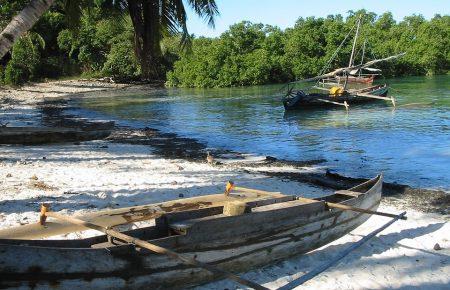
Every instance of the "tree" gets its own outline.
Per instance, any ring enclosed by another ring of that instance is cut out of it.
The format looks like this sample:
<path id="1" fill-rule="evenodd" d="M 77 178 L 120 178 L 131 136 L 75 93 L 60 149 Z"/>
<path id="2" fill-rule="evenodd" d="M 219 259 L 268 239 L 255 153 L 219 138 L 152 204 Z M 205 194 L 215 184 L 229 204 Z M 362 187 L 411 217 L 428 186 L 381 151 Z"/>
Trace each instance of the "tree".
<path id="1" fill-rule="evenodd" d="M 39 19 L 50 7 L 56 0 L 32 0 L 18 15 L 14 17 L 12 21 L 9 23 L 0 35 L 0 59 L 11 49 L 17 39 L 30 29 Z"/>
<path id="2" fill-rule="evenodd" d="M 160 42 L 165 35 L 181 34 L 182 45 L 188 44 L 190 37 L 186 24 L 187 17 L 184 2 L 180 0 L 87 0 L 81 1 L 77 0 L 66 0 L 66 13 L 73 26 L 77 26 L 81 17 L 83 7 L 95 4 L 110 8 L 117 11 L 124 12 L 128 9 L 134 29 L 134 47 L 136 55 L 140 61 L 143 79 L 158 79 L 162 77 L 161 64 L 161 47 Z M 33 0 L 18 14 L 0 35 L 0 58 L 2 58 L 11 48 L 15 40 L 32 27 L 43 13 L 56 1 L 54 0 Z M 186 0 L 186 2 L 200 17 L 204 18 L 209 25 L 214 26 L 214 18 L 218 13 L 218 9 L 214 0 Z"/>
<path id="3" fill-rule="evenodd" d="M 128 0 L 122 2 L 123 6 L 127 5 L 134 29 L 135 35 L 135 52 L 141 64 L 142 76 L 145 79 L 159 79 L 163 77 L 161 67 L 161 48 L 160 43 L 164 35 L 177 34 L 181 32 L 183 45 L 185 45 L 189 39 L 189 35 L 186 24 L 187 17 L 184 5 L 182 0 Z M 198 15 L 207 21 L 209 25 L 214 26 L 214 18 L 218 13 L 218 9 L 214 0 L 188 0 L 187 3 Z"/>

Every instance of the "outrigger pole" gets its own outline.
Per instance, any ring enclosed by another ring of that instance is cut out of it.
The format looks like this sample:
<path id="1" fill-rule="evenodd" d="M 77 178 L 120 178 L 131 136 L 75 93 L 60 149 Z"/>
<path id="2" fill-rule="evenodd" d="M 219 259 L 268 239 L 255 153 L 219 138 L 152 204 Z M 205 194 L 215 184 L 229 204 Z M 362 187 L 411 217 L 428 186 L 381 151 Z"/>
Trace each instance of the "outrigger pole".
<path id="1" fill-rule="evenodd" d="M 396 106 L 395 98 L 393 96 L 389 97 L 378 96 L 370 94 L 364 93 L 357 93 L 356 91 L 355 95 L 361 97 L 365 97 L 369 98 L 378 99 L 382 100 L 391 101 L 393 105 L 393 107 L 397 107 Z"/>
<path id="2" fill-rule="evenodd" d="M 316 100 L 327 103 L 329 103 L 337 105 L 344 106 L 347 111 L 349 110 L 349 106 L 347 102 L 345 100 L 343 103 L 331 101 L 323 99 L 317 98 Z"/>
<path id="3" fill-rule="evenodd" d="M 391 225 L 395 222 L 400 219 L 405 219 L 406 212 L 401 213 L 401 214 L 394 216 L 392 220 L 391 220 L 381 227 L 365 236 L 360 240 L 347 248 L 343 251 L 336 255 L 335 257 L 310 271 L 304 275 L 300 277 L 277 289 L 278 290 L 290 290 L 295 288 L 301 285 L 315 277 L 326 270 L 339 262 L 343 258 L 349 254 L 352 251 L 360 247 L 366 242 Z"/>
<path id="4" fill-rule="evenodd" d="M 347 210 L 352 211 L 369 214 L 382 216 L 387 217 L 395 218 L 399 216 L 399 215 L 388 213 L 370 210 L 368 209 L 360 208 L 342 204 L 323 201 L 328 208 L 334 208 L 342 210 Z M 262 194 L 260 193 L 266 194 L 270 192 L 266 192 L 268 191 L 249 189 L 249 188 L 233 186 L 232 189 L 234 189 L 240 192 L 249 193 L 257 193 Z M 314 201 L 318 201 L 319 200 L 307 198 L 296 196 L 297 200 L 308 202 Z M 398 218 L 401 219 L 406 220 L 407 218 L 405 215 L 406 213 L 402 215 Z"/>

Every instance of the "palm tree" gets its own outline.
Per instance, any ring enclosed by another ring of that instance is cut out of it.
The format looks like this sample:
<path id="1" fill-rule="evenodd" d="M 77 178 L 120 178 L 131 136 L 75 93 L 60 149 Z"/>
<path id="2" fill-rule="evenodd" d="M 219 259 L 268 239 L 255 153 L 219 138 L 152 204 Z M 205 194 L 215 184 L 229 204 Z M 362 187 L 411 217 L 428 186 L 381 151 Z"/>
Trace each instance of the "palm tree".
<path id="1" fill-rule="evenodd" d="M 122 7 L 127 7 L 133 24 L 135 35 L 135 52 L 141 64 L 142 77 L 145 79 L 160 79 L 162 70 L 161 67 L 161 50 L 160 41 L 166 35 L 181 34 L 182 45 L 188 44 L 190 37 L 186 24 L 187 19 L 185 5 L 182 0 L 123 0 L 118 4 Z M 212 27 L 214 27 L 214 18 L 218 13 L 218 9 L 214 0 L 186 0 L 185 3 L 189 6 Z"/>
<path id="2" fill-rule="evenodd" d="M 188 44 L 190 36 L 188 32 L 186 24 L 187 18 L 184 2 L 189 6 L 212 27 L 214 27 L 214 17 L 218 14 L 218 10 L 215 0 L 170 0 L 109 0 L 102 3 L 122 12 L 128 10 L 134 27 L 134 41 L 135 53 L 141 64 L 142 78 L 149 80 L 161 78 L 161 49 L 160 42 L 165 35 L 181 34 L 182 44 Z M 32 27 L 42 14 L 52 5 L 55 0 L 32 0 L 30 4 L 17 16 L 13 20 L 0 35 L 0 60 L 12 46 L 15 40 Z M 81 15 L 81 6 L 86 5 L 92 5 L 93 0 L 66 0 L 66 13 L 71 23 L 76 25 Z"/>
<path id="3" fill-rule="evenodd" d="M 0 59 L 11 49 L 15 41 L 32 27 L 39 19 L 50 7 L 56 0 L 33 0 L 17 15 L 13 19 L 6 27 L 0 35 Z"/>

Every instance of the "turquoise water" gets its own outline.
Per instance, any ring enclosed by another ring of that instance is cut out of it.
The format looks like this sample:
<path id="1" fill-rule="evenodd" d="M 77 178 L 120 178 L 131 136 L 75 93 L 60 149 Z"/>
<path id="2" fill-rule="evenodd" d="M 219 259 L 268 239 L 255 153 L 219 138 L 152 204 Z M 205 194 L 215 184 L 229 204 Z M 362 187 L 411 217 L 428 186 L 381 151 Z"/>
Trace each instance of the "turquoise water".
<path id="1" fill-rule="evenodd" d="M 134 126 L 146 126 L 198 139 L 207 143 L 209 147 L 213 147 L 236 150 L 241 152 L 268 155 L 290 160 L 324 159 L 328 161 L 324 164 L 339 173 L 354 177 L 370 177 L 383 171 L 387 180 L 419 187 L 450 189 L 450 76 L 437 76 L 435 77 L 415 77 L 387 80 L 393 89 L 389 92 L 397 98 L 397 108 L 393 109 L 388 103 L 378 103 L 351 107 L 348 113 L 340 107 L 330 110 L 318 110 L 285 113 L 281 102 L 280 85 L 224 89 L 163 89 L 146 94 L 87 99 L 83 105 L 87 108 L 117 120 L 123 124 Z"/>

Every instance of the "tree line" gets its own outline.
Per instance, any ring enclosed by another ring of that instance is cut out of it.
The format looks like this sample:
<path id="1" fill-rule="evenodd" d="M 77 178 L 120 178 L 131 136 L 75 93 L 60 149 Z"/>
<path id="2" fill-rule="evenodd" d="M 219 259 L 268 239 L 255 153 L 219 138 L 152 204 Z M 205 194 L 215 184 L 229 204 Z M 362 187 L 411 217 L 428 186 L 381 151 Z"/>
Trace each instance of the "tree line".
<path id="1" fill-rule="evenodd" d="M 111 76 L 120 81 L 163 79 L 168 86 L 197 87 L 217 87 L 255 85 L 284 82 L 317 75 L 326 67 L 330 69 L 347 66 L 352 44 L 351 34 L 331 63 L 329 61 L 343 40 L 354 26 L 358 17 L 363 14 L 363 23 L 358 41 L 358 50 L 355 63 L 362 61 L 363 49 L 365 60 L 406 52 L 405 56 L 393 62 L 386 62 L 379 66 L 387 76 L 443 74 L 448 72 L 450 65 L 450 16 L 437 15 L 428 21 L 418 14 L 406 17 L 397 23 L 390 12 L 380 15 L 362 10 L 348 13 L 347 17 L 337 14 L 323 18 L 310 17 L 298 19 L 294 26 L 283 30 L 274 26 L 252 23 L 245 21 L 233 25 L 218 38 L 195 37 L 188 34 L 185 19 L 184 8 L 170 7 L 171 14 L 159 14 L 157 23 L 149 24 L 149 7 L 144 14 L 142 5 L 132 6 L 137 3 L 154 2 L 139 0 L 115 1 L 109 0 L 77 1 L 84 4 L 68 10 L 67 6 L 72 0 L 57 0 L 55 4 L 44 14 L 33 28 L 15 43 L 10 53 L 0 61 L 0 83 L 19 84 L 29 81 L 80 75 L 87 77 Z M 27 5 L 30 0 L 19 0 L 0 5 L 0 29 L 4 28 L 18 11 Z M 212 21 L 218 7 L 200 6 L 199 15 Z M 187 1 L 194 3 L 210 3 L 215 1 Z M 169 21 L 178 14 L 178 20 Z"/>
<path id="2" fill-rule="evenodd" d="M 370 60 L 400 53 L 406 52 L 405 56 L 394 61 L 381 63 L 377 67 L 383 69 L 383 75 L 391 77 L 396 76 L 446 74 L 450 67 L 450 16 L 435 15 L 430 21 L 419 15 L 409 16 L 397 23 L 390 12 L 379 16 L 374 13 L 363 11 L 349 12 L 347 19 L 340 15 L 331 15 L 325 18 L 308 17 L 298 19 L 293 27 L 282 30 L 273 26 L 243 22 L 233 25 L 218 38 L 197 38 L 193 41 L 192 52 L 180 54 L 179 59 L 174 64 L 173 70 L 167 73 L 167 85 L 186 87 L 215 87 L 257 85 L 284 82 L 311 77 L 335 68 L 347 66 L 351 52 L 353 33 L 347 40 L 331 63 L 328 62 L 354 25 L 359 15 L 364 14 L 361 29 L 361 35 L 358 39 L 357 51 L 355 63 L 361 63 L 364 49 L 364 60 Z"/>

